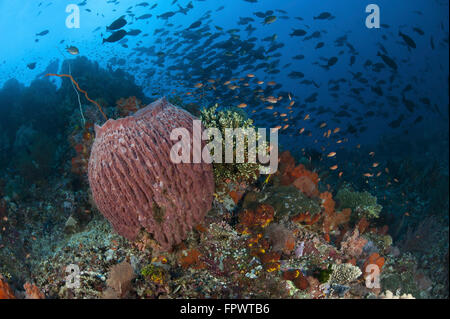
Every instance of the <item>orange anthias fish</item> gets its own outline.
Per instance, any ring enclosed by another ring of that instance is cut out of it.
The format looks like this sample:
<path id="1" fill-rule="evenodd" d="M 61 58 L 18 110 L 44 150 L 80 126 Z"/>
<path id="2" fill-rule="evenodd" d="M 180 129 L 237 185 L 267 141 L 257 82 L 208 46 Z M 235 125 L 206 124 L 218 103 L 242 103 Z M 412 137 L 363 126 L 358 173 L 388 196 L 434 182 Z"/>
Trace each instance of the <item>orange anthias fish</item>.
<path id="1" fill-rule="evenodd" d="M 336 154 L 336 152 L 331 152 L 326 156 L 329 157 L 334 157 Z"/>

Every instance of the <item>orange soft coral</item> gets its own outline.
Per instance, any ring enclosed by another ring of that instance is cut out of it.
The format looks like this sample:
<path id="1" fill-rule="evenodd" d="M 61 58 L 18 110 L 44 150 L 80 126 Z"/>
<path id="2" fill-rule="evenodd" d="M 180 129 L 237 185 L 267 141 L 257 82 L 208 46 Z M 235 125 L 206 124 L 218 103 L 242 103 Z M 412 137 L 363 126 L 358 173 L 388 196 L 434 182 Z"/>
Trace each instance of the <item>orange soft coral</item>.
<path id="1" fill-rule="evenodd" d="M 282 278 L 285 280 L 290 280 L 298 289 L 303 290 L 307 289 L 310 285 L 308 279 L 304 276 L 300 270 L 288 270 L 283 273 Z"/>
<path id="2" fill-rule="evenodd" d="M 295 186 L 308 196 L 313 197 L 319 196 L 318 186 L 319 178 L 318 174 L 314 172 L 307 170 L 305 166 L 302 163 L 295 167 L 295 160 L 292 156 L 289 151 L 284 151 L 286 152 L 281 153 L 279 161 L 279 169 L 276 175 L 280 177 L 280 183 L 285 186 L 293 184 Z"/>
<path id="3" fill-rule="evenodd" d="M 294 168 L 290 173 L 291 176 L 297 178 L 304 176 L 308 177 L 315 185 L 317 185 L 319 181 L 319 178 L 317 173 L 307 170 L 303 164 L 300 164 Z"/>
<path id="4" fill-rule="evenodd" d="M 246 209 L 240 214 L 239 219 L 239 223 L 237 229 L 242 233 L 250 233 L 252 229 L 264 228 L 273 220 L 274 216 L 274 208 L 267 204 L 260 204 L 254 211 Z"/>
<path id="5" fill-rule="evenodd" d="M 357 227 L 351 232 L 346 233 L 341 243 L 341 249 L 344 254 L 351 257 L 357 258 L 362 254 L 364 246 L 369 242 L 365 238 L 361 237 L 358 229 Z"/>
<path id="6" fill-rule="evenodd" d="M 3 278 L 0 274 L 0 299 L 14 299 L 16 298 L 12 290 L 6 281 L 5 282 Z"/>
<path id="7" fill-rule="evenodd" d="M 335 207 L 335 202 L 332 198 L 332 194 L 331 193 L 326 191 L 320 194 L 320 198 L 322 199 L 322 207 L 324 208 L 325 212 L 327 215 L 331 215 L 334 211 Z"/>
<path id="8" fill-rule="evenodd" d="M 293 222 L 297 222 L 302 224 L 311 225 L 315 224 L 320 218 L 321 216 L 321 214 L 316 214 L 312 215 L 308 212 L 304 213 L 301 213 L 291 218 L 291 219 Z"/>
<path id="9" fill-rule="evenodd" d="M 325 232 L 328 232 L 334 229 L 338 226 L 346 223 L 350 220 L 351 210 L 352 209 L 346 208 L 339 212 L 334 212 L 330 214 L 325 214 L 325 218 L 324 220 L 323 227 Z"/>
<path id="10" fill-rule="evenodd" d="M 371 272 L 366 272 L 367 266 L 371 265 L 375 265 L 378 267 L 380 274 L 385 262 L 385 258 L 380 256 L 378 253 L 372 253 L 369 257 L 365 262 L 363 266 L 363 269 L 364 277 L 367 277 L 370 273 Z"/>
<path id="11" fill-rule="evenodd" d="M 306 176 L 300 176 L 294 180 L 293 185 L 308 197 L 316 197 L 320 194 L 318 190 L 317 185 L 310 177 Z"/>
<path id="12" fill-rule="evenodd" d="M 37 286 L 33 284 L 26 282 L 28 283 L 25 283 L 23 287 L 24 287 L 26 295 L 26 299 L 45 299 L 45 295 L 41 292 Z"/>
<path id="13" fill-rule="evenodd" d="M 206 265 L 199 259 L 202 255 L 201 254 L 197 249 L 192 249 L 185 254 L 186 255 L 181 256 L 180 261 L 181 265 L 183 268 L 187 268 L 191 266 L 196 269 L 201 269 L 205 268 Z"/>

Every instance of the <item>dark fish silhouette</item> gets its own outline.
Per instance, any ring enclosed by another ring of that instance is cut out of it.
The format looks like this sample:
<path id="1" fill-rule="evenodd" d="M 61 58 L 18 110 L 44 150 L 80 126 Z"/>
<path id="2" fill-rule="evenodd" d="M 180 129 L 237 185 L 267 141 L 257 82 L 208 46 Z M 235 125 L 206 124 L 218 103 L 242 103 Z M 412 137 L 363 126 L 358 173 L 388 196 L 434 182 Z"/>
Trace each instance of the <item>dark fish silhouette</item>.
<path id="1" fill-rule="evenodd" d="M 296 36 L 304 36 L 307 32 L 305 30 L 301 29 L 293 29 L 293 31 L 290 35 L 291 37 Z"/>
<path id="2" fill-rule="evenodd" d="M 139 17 L 135 19 L 138 20 L 148 19 L 152 17 L 152 14 L 145 14 L 143 15 L 142 15 Z"/>
<path id="3" fill-rule="evenodd" d="M 131 36 L 135 36 L 139 35 L 142 31 L 138 29 L 134 29 L 129 31 L 128 30 L 127 35 Z"/>
<path id="4" fill-rule="evenodd" d="M 109 37 L 105 39 L 104 38 L 102 43 L 109 42 L 111 43 L 116 42 L 120 40 L 126 36 L 127 34 L 128 33 L 124 30 L 118 30 L 109 36 Z"/>
<path id="5" fill-rule="evenodd" d="M 326 19 L 330 20 L 334 18 L 331 14 L 331 13 L 328 12 L 324 12 L 322 13 L 318 16 L 314 17 L 315 20 L 326 20 Z"/>
<path id="6" fill-rule="evenodd" d="M 408 47 L 412 48 L 416 48 L 416 44 L 412 38 L 405 34 L 399 31 L 399 36 L 401 36 L 406 44 L 408 45 Z"/>
<path id="7" fill-rule="evenodd" d="M 378 54 L 377 55 L 381 57 L 385 64 L 386 64 L 390 67 L 395 70 L 397 70 L 397 65 L 393 59 L 384 54 L 382 54 L 378 52 Z"/>
<path id="8" fill-rule="evenodd" d="M 122 17 L 116 20 L 110 25 L 106 27 L 106 30 L 110 31 L 115 30 L 117 30 L 121 28 L 127 24 L 127 21 Z"/>
<path id="9" fill-rule="evenodd" d="M 49 33 L 49 30 L 45 30 L 41 32 L 36 34 L 36 36 L 43 36 Z"/>

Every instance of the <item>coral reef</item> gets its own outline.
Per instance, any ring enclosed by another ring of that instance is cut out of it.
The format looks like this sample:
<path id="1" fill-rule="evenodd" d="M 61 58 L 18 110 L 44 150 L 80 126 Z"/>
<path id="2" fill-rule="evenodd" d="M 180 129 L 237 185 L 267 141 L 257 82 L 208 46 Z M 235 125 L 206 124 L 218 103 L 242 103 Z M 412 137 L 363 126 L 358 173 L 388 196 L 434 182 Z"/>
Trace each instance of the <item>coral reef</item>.
<path id="1" fill-rule="evenodd" d="M 346 187 L 342 187 L 337 193 L 335 197 L 339 204 L 338 206 L 340 209 L 349 208 L 351 209 L 353 214 L 356 214 L 356 217 L 360 218 L 364 217 L 368 219 L 378 218 L 380 213 L 382 209 L 381 205 L 377 204 L 377 198 L 373 196 L 367 192 L 357 192 L 353 191 Z"/>
<path id="2" fill-rule="evenodd" d="M 356 280 L 362 273 L 362 272 L 359 267 L 353 265 L 349 263 L 345 263 L 343 264 L 333 264 L 332 267 L 332 271 L 331 276 L 329 280 L 332 283 L 336 283 L 342 285 L 344 285 L 352 282 Z"/>
<path id="3" fill-rule="evenodd" d="M 12 290 L 4 279 L 2 275 L 0 275 L 0 299 L 15 299 L 15 296 Z"/>
<path id="4" fill-rule="evenodd" d="M 226 186 L 227 184 L 234 183 L 238 184 L 242 182 L 249 183 L 256 180 L 259 174 L 259 165 L 256 163 L 248 163 L 248 146 L 245 146 L 244 153 L 244 163 L 225 163 L 225 129 L 247 129 L 256 130 L 252 120 L 247 118 L 245 114 L 241 111 L 232 109 L 218 110 L 218 105 L 216 105 L 201 111 L 200 118 L 205 128 L 218 128 L 223 138 L 222 144 L 223 156 L 221 163 L 213 163 L 216 185 L 219 189 Z M 237 141 L 233 141 L 233 153 L 236 157 L 236 145 Z M 264 145 L 259 145 L 259 147 L 267 147 Z"/>

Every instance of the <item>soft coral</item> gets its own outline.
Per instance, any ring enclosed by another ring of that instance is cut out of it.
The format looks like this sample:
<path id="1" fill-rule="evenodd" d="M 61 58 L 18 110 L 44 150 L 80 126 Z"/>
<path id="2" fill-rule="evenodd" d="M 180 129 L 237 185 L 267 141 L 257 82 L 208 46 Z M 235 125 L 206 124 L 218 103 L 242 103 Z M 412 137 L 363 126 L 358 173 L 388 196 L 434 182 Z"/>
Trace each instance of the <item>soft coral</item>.
<path id="1" fill-rule="evenodd" d="M 12 290 L 6 281 L 4 281 L 2 276 L 0 274 L 0 299 L 14 299 L 16 298 Z"/>

